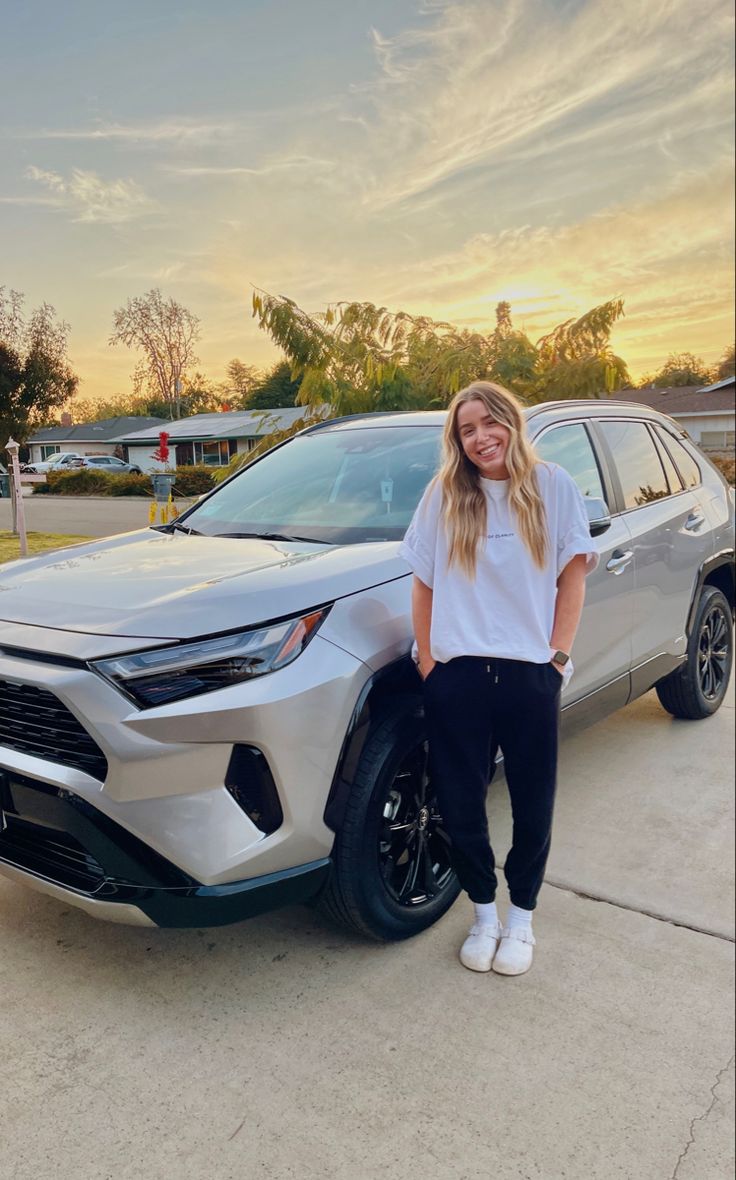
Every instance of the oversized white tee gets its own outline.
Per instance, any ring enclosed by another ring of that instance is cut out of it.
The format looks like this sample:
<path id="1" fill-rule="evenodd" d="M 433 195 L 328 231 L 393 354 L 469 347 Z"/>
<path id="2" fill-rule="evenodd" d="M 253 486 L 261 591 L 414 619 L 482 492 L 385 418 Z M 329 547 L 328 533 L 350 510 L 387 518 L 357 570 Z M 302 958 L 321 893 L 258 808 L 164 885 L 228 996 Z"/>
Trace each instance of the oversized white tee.
<path id="1" fill-rule="evenodd" d="M 448 568 L 448 538 L 442 515 L 442 491 L 438 480 L 431 482 L 417 508 L 399 551 L 418 578 L 433 591 L 430 643 L 431 657 L 442 663 L 459 656 L 482 656 L 540 663 L 549 662 L 558 577 L 574 555 L 586 554 L 588 573 L 598 564 L 598 553 L 590 534 L 588 518 L 580 491 L 570 475 L 555 463 L 537 462 L 536 469 L 539 491 L 545 508 L 550 542 L 546 567 L 540 570 L 519 534 L 514 513 L 508 501 L 509 481 L 480 479 L 487 506 L 486 538 L 479 543 L 476 574 L 472 579 L 455 563 Z"/>

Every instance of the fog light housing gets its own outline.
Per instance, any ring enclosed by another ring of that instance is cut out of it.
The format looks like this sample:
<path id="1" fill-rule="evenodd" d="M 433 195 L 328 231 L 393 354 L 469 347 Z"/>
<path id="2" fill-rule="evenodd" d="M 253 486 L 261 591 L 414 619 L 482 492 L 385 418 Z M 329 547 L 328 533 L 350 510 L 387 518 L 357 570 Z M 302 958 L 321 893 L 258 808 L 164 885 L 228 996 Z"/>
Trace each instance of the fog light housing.
<path id="1" fill-rule="evenodd" d="M 267 760 L 261 751 L 254 747 L 245 745 L 234 745 L 225 778 L 225 786 L 241 809 L 256 827 L 267 835 L 277 830 L 283 822 L 283 813 L 277 789 Z"/>

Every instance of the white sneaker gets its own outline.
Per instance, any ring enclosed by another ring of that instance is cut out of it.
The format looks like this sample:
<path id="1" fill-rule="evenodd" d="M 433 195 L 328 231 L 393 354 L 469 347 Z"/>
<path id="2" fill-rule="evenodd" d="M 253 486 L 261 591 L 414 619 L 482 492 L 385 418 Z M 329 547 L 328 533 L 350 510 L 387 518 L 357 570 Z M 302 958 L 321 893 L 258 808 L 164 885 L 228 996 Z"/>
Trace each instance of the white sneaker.
<path id="1" fill-rule="evenodd" d="M 533 949 L 535 941 L 532 931 L 521 927 L 507 927 L 502 929 L 500 943 L 492 965 L 494 972 L 510 976 L 523 974 L 531 967 L 533 959 Z"/>
<path id="2" fill-rule="evenodd" d="M 467 968 L 474 971 L 483 972 L 490 971 L 503 929 L 499 923 L 476 924 L 471 927 L 470 931 L 459 952 L 460 961 Z"/>

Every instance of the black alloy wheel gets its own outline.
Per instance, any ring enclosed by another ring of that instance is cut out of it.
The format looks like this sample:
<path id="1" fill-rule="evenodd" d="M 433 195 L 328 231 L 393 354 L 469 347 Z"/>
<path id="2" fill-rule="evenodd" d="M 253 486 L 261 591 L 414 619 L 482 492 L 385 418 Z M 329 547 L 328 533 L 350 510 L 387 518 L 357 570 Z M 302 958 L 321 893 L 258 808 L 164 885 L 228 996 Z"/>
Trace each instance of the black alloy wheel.
<path id="1" fill-rule="evenodd" d="M 655 686 L 661 704 L 674 716 L 683 719 L 703 719 L 715 713 L 722 703 L 729 683 L 733 661 L 733 615 L 727 599 L 720 589 L 712 585 L 707 585 L 702 589 L 688 643 L 687 656 L 684 664 Z"/>
<path id="2" fill-rule="evenodd" d="M 422 741 L 404 758 L 388 790 L 382 813 L 383 818 L 378 845 L 378 854 L 382 879 L 389 894 L 399 905 L 413 907 L 425 903 L 438 895 L 449 882 L 453 872 L 450 857 L 450 844 L 434 797 L 429 790 L 426 742 Z"/>
<path id="3" fill-rule="evenodd" d="M 700 629 L 698 648 L 698 673 L 701 692 L 706 700 L 715 701 L 723 695 L 727 682 L 727 674 L 730 670 L 730 643 L 731 621 L 726 615 L 721 602 L 715 602 L 707 612 Z"/>
<path id="4" fill-rule="evenodd" d="M 380 941 L 406 939 L 432 925 L 450 908 L 461 890 L 450 861 L 450 845 L 428 780 L 425 723 L 417 702 L 397 701 L 390 714 L 376 721 L 361 753 L 346 806 L 344 818 L 334 841 L 332 877 L 319 902 L 326 913 L 352 929 Z"/>

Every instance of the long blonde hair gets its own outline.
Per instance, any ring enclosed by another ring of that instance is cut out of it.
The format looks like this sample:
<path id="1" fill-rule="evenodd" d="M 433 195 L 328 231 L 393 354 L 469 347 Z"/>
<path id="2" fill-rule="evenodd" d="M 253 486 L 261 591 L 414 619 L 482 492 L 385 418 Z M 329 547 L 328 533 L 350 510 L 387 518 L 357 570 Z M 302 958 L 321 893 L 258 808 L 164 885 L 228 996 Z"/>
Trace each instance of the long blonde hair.
<path id="1" fill-rule="evenodd" d="M 475 575 L 478 547 L 487 527 L 486 499 L 482 489 L 479 469 L 466 457 L 460 438 L 457 421 L 460 407 L 471 401 L 481 401 L 493 420 L 507 427 L 511 432 L 504 461 L 509 473 L 509 500 L 521 537 L 537 566 L 542 569 L 546 563 L 549 547 L 546 513 L 539 491 L 535 468 L 538 460 L 527 435 L 521 405 L 511 392 L 495 382 L 477 381 L 457 393 L 450 404 L 444 430 L 442 463 L 437 477 L 443 491 L 443 514 L 449 537 L 448 566 L 456 562 L 471 578 Z"/>

